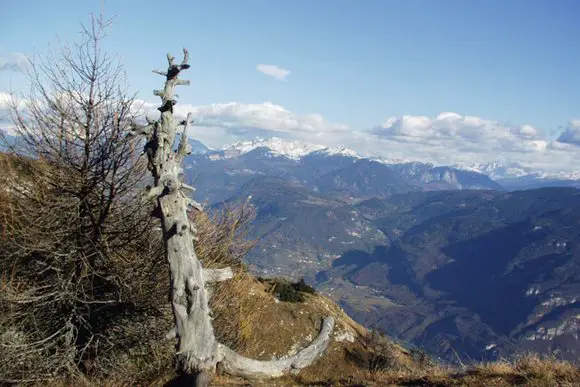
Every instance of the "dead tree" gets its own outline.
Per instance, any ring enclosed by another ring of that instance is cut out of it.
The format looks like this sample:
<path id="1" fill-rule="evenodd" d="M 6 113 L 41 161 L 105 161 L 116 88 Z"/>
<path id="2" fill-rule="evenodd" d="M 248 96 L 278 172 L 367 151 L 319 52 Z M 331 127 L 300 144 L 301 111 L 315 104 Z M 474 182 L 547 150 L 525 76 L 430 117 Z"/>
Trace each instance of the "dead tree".
<path id="1" fill-rule="evenodd" d="M 147 120 L 148 125 L 135 125 L 133 133 L 146 136 L 147 141 L 145 148 L 155 185 L 148 187 L 147 197 L 155 202 L 153 214 L 161 220 L 166 257 L 170 267 L 171 299 L 175 322 L 175 330 L 170 334 L 177 338 L 177 369 L 187 375 L 197 375 L 197 384 L 207 384 L 208 375 L 214 372 L 218 364 L 226 373 L 252 378 L 277 377 L 287 372 L 301 369 L 312 363 L 327 347 L 334 324 L 333 317 L 327 317 L 323 320 L 320 333 L 310 345 L 294 355 L 281 360 L 261 361 L 246 358 L 217 342 L 213 330 L 211 312 L 208 305 L 209 295 L 205 285 L 230 279 L 233 275 L 231 268 L 209 270 L 203 268 L 195 253 L 196 229 L 187 216 L 189 208 L 201 212 L 201 206 L 189 197 L 195 189 L 182 181 L 183 172 L 181 164 L 190 151 L 187 141 L 187 128 L 191 118 L 190 113 L 185 121 L 177 122 L 173 114 L 175 85 L 188 85 L 189 81 L 178 79 L 180 72 L 189 68 L 188 53 L 184 48 L 184 59 L 177 65 L 174 57 L 168 54 L 168 71 L 153 71 L 166 77 L 164 89 L 153 92 L 161 98 L 161 106 L 157 109 L 162 113 L 159 120 Z M 176 151 L 174 145 L 177 125 L 184 126 Z"/>

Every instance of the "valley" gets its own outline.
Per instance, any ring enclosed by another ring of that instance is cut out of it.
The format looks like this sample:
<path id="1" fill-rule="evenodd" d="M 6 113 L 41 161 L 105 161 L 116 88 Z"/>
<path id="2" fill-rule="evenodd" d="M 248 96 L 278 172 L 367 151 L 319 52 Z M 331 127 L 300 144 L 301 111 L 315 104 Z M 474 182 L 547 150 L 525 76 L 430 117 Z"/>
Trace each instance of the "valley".
<path id="1" fill-rule="evenodd" d="M 217 208 L 224 204 L 250 200 L 257 212 L 251 237 L 258 239 L 258 244 L 245 260 L 252 271 L 265 276 L 304 277 L 321 291 L 333 298 L 354 318 L 368 327 L 379 329 L 409 346 L 420 346 L 436 357 L 450 361 L 494 359 L 519 352 L 534 351 L 556 354 L 564 359 L 577 359 L 579 349 L 580 309 L 580 246 L 580 190 L 568 187 L 551 187 L 511 192 L 486 175 L 476 172 L 415 162 L 394 164 L 359 157 L 348 151 L 311 148 L 301 151 L 286 144 L 293 151 L 289 157 L 266 146 L 251 147 L 246 145 L 242 152 L 213 152 L 189 156 L 188 178 L 196 183 L 198 198 L 207 198 L 207 205 Z"/>

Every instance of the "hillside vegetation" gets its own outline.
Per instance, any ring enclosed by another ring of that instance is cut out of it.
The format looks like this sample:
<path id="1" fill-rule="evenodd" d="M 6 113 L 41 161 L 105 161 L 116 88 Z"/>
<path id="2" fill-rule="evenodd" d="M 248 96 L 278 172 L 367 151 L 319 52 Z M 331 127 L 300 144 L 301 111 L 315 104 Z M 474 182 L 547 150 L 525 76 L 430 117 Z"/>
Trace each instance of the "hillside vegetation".
<path id="1" fill-rule="evenodd" d="M 60 332 L 64 310 L 53 308 L 62 302 L 39 300 L 32 285 L 46 274 L 41 270 L 29 270 L 34 262 L 55 262 L 57 250 L 22 252 L 14 244 L 14 233 L 27 217 L 39 212 L 36 208 L 18 207 L 20 190 L 13 187 L 25 185 L 30 192 L 43 192 L 46 188 L 32 178 L 30 161 L 3 155 L 0 159 L 3 171 L 0 204 L 0 254 L 2 265 L 2 296 L 0 300 L 0 379 L 3 384 L 62 385 L 165 385 L 176 377 L 173 367 L 173 343 L 164 337 L 173 324 L 166 286 L 167 270 L 159 249 L 151 249 L 144 256 L 141 249 L 126 248 L 124 258 L 111 259 L 107 272 L 116 276 L 121 285 L 115 297 L 107 299 L 108 310 L 117 311 L 101 315 L 94 325 L 84 328 L 92 333 L 92 343 L 54 339 L 55 332 Z M 200 231 L 198 253 L 208 267 L 235 267 L 235 279 L 218 285 L 212 299 L 216 332 L 219 339 L 245 355 L 260 359 L 269 359 L 297 351 L 317 334 L 322 316 L 333 315 L 337 321 L 331 344 L 322 358 L 298 374 L 267 382 L 250 381 L 250 385 L 490 385 L 526 384 L 531 385 L 573 385 L 580 382 L 580 371 L 569 363 L 529 356 L 517 360 L 475 365 L 461 369 L 445 367 L 434 362 L 421 351 L 407 349 L 383 336 L 369 331 L 355 322 L 328 298 L 316 293 L 302 292 L 302 302 L 280 302 L 275 280 L 261 281 L 250 275 L 240 258 L 254 245 L 244 237 L 254 213 L 246 203 L 211 214 L 201 212 L 195 219 Z M 214 385 L 248 385 L 248 381 L 221 375 L 214 380 Z M 80 318 L 90 316 L 91 310 L 100 307 L 96 304 L 74 310 Z M 161 242 L 153 235 L 145 234 L 151 247 Z M 51 235 L 41 235 L 31 228 L 33 235 L 50 239 Z M 83 287 L 83 295 L 99 290 Z"/>

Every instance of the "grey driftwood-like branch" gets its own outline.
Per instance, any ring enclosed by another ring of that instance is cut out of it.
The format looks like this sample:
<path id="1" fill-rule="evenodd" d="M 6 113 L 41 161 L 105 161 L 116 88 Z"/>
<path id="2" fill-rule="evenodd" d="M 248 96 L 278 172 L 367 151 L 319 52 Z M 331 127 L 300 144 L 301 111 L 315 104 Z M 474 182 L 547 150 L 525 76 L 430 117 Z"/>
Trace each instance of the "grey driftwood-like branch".
<path id="1" fill-rule="evenodd" d="M 190 82 L 177 79 L 180 72 L 189 68 L 189 54 L 184 48 L 184 59 L 177 65 L 173 56 L 167 55 L 168 71 L 153 71 L 166 77 L 163 90 L 155 90 L 154 95 L 161 97 L 161 105 L 158 109 L 161 113 L 160 120 L 147 119 L 147 125 L 134 125 L 133 134 L 145 136 L 146 140 L 145 150 L 155 185 L 149 188 L 146 197 L 156 203 L 153 214 L 161 220 L 166 255 L 170 267 L 171 299 L 176 326 L 166 337 L 176 340 L 178 370 L 186 374 L 197 375 L 196 384 L 205 384 L 218 365 L 227 373 L 252 378 L 266 378 L 280 376 L 286 372 L 298 370 L 307 366 L 323 353 L 329 343 L 335 319 L 327 317 L 323 320 L 320 333 L 311 344 L 294 355 L 280 360 L 260 361 L 246 358 L 216 341 L 209 306 L 210 288 L 205 285 L 233 278 L 232 268 L 204 270 L 195 252 L 196 228 L 187 215 L 188 209 L 202 210 L 201 206 L 188 196 L 195 189 L 182 182 L 182 162 L 191 151 L 187 141 L 187 128 L 191 121 L 191 115 L 179 123 L 173 116 L 174 96 L 174 86 L 186 85 Z M 174 144 L 178 125 L 183 127 L 182 137 L 175 151 Z"/>

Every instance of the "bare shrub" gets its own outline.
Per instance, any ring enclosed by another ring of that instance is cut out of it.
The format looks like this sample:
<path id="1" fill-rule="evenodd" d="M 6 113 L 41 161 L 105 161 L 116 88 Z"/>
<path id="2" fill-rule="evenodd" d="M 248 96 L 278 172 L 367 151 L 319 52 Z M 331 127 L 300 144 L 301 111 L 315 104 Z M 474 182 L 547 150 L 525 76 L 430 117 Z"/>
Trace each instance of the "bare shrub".
<path id="1" fill-rule="evenodd" d="M 194 212 L 190 214 L 198 229 L 198 242 L 195 250 L 206 268 L 216 268 L 231 267 L 234 272 L 234 276 L 231 280 L 212 284 L 210 305 L 214 318 L 214 326 L 216 338 L 221 342 L 237 350 L 244 350 L 247 343 L 246 339 L 250 334 L 250 326 L 252 319 L 248 317 L 255 309 L 260 301 L 258 297 L 249 297 L 248 292 L 255 280 L 253 276 L 247 271 L 242 259 L 255 245 L 256 241 L 249 239 L 248 234 L 250 225 L 255 216 L 255 209 L 248 201 L 237 204 L 227 204 L 217 210 L 210 212 Z"/>
<path id="2" fill-rule="evenodd" d="M 61 378 L 78 381 L 87 377 L 94 381 L 113 378 L 123 383 L 147 382 L 159 377 L 160 370 L 171 373 L 174 359 L 173 346 L 164 336 L 174 324 L 165 283 L 169 275 L 163 256 L 163 246 L 159 233 L 149 228 L 122 248 L 110 251 L 106 275 L 113 276 L 119 285 L 115 298 L 100 293 L 93 276 L 104 275 L 103 271 L 92 273 L 90 267 L 83 269 L 90 280 L 68 283 L 72 273 L 63 271 L 77 259 L 72 244 L 58 245 L 51 236 L 68 238 L 60 228 L 64 221 L 75 221 L 68 212 L 50 212 L 53 195 L 52 186 L 46 187 L 41 179 L 34 179 L 37 169 L 46 167 L 43 162 L 1 154 L 0 165 L 7 173 L 0 177 L 0 185 L 11 189 L 0 190 L 0 254 L 3 273 L 0 291 L 0 372 L 3 380 L 15 382 L 53 380 Z M 248 202 L 208 212 L 192 212 L 198 228 L 200 258 L 211 268 L 232 267 L 236 275 L 233 280 L 213 285 L 212 307 L 214 312 L 216 333 L 221 340 L 236 348 L 243 349 L 252 329 L 251 315 L 260 299 L 248 297 L 248 288 L 255 280 L 246 270 L 241 258 L 255 243 L 247 239 L 247 231 L 255 212 Z M 79 329 L 72 324 L 74 315 L 100 325 L 90 326 L 93 340 L 81 346 L 75 340 Z M 36 203 L 46 208 L 29 205 L 29 197 L 44 198 Z M 21 189 L 12 189 L 16 184 L 27 187 L 27 194 L 20 197 Z M 90 321 L 91 310 L 104 315 Z M 55 223 L 53 228 L 47 229 L 49 220 Z M 34 284 L 43 281 L 43 289 Z"/>
<path id="3" fill-rule="evenodd" d="M 3 158 L 2 204 L 1 208 L 0 273 L 2 277 L 0 335 L 0 375 L 8 381 L 51 379 L 64 375 L 105 372 L 96 359 L 130 346 L 127 320 L 137 321 L 144 316 L 163 314 L 156 300 L 160 290 L 155 284 L 164 281 L 166 273 L 161 240 L 152 230 L 153 226 L 147 207 L 139 200 L 146 171 L 145 164 L 134 152 L 135 142 L 126 136 L 134 118 L 134 100 L 123 88 L 123 71 L 116 61 L 102 52 L 99 45 L 107 25 L 102 19 L 93 19 L 90 28 L 84 30 L 82 42 L 71 47 L 60 44 L 59 55 L 31 65 L 32 92 L 21 102 L 14 100 L 12 112 L 18 141 L 11 149 L 12 155 Z"/>
<path id="4" fill-rule="evenodd" d="M 372 374 L 379 374 L 387 372 L 391 372 L 408 371 L 408 357 L 415 357 L 395 344 L 392 340 L 377 331 L 373 330 L 361 338 L 360 342 L 361 346 L 349 352 L 349 357 L 354 363 L 359 365 L 362 369 L 367 370 Z M 425 367 L 424 360 L 420 361 L 413 359 L 413 366 Z M 406 353 L 401 359 L 401 353 Z"/>

